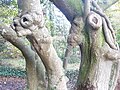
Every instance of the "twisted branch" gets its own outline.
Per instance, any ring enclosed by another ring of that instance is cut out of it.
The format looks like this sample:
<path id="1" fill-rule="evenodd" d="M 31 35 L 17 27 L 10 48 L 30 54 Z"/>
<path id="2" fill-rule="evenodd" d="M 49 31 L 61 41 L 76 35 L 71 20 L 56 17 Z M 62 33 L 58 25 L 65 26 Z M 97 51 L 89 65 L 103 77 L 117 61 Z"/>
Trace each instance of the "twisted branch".
<path id="1" fill-rule="evenodd" d="M 103 23 L 103 30 L 105 39 L 109 46 L 114 49 L 118 49 L 117 45 L 115 44 L 117 44 L 115 34 L 115 32 L 108 17 L 105 15 L 97 3 L 98 2 L 92 1 L 92 3 L 93 7 L 96 7 L 94 8 L 91 8 L 91 10 L 97 13 L 102 17 L 104 18 Z"/>

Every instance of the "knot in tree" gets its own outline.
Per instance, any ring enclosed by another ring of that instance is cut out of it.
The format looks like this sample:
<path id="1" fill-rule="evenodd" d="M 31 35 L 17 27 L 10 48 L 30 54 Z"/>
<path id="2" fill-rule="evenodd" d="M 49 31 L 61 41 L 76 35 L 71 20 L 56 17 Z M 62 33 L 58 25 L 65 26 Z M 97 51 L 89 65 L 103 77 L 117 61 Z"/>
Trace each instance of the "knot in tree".
<path id="1" fill-rule="evenodd" d="M 31 12 L 27 12 L 18 16 L 13 19 L 13 24 L 11 25 L 13 29 L 17 32 L 18 36 L 23 36 L 30 35 L 33 33 L 31 32 L 39 29 L 39 28 L 43 28 L 44 26 L 44 19 L 42 19 L 42 15 L 39 13 L 34 11 L 34 13 L 32 10 Z"/>
<path id="2" fill-rule="evenodd" d="M 98 30 L 102 25 L 102 19 L 100 15 L 94 12 L 90 12 L 87 18 L 87 22 L 94 30 Z"/>

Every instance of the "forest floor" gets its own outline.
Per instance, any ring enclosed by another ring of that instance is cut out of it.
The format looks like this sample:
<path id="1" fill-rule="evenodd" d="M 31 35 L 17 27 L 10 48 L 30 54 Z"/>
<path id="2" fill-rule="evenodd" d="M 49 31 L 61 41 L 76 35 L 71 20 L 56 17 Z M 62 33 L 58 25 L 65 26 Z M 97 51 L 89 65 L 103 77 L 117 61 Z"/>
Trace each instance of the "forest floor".
<path id="1" fill-rule="evenodd" d="M 25 89 L 27 84 L 26 83 L 26 79 L 18 77 L 8 77 L 0 76 L 0 90 L 27 90 Z"/>
<path id="2" fill-rule="evenodd" d="M 19 70 L 17 72 L 14 70 L 3 68 L 1 70 L 1 67 L 0 68 L 0 90 L 27 90 L 26 87 L 27 86 L 26 79 L 23 73 L 19 72 Z M 69 64 L 68 67 L 69 68 L 66 73 L 67 78 L 68 76 L 69 81 L 67 82 L 68 90 L 74 90 L 74 87 L 76 83 L 78 75 L 79 65 L 75 63 L 73 64 Z M 1 61 L 0 59 L 0 66 L 1 66 L 4 67 L 8 66 L 13 68 L 13 67 L 17 69 L 19 69 L 22 67 L 22 70 L 25 70 L 25 64 L 23 60 L 3 60 Z M 120 77 L 118 80 L 118 83 L 115 90 L 120 90 Z M 19 64 L 16 64 L 16 62 L 18 63 L 19 61 Z M 7 73 L 6 71 L 7 69 Z M 12 72 L 14 73 L 11 73 Z"/>

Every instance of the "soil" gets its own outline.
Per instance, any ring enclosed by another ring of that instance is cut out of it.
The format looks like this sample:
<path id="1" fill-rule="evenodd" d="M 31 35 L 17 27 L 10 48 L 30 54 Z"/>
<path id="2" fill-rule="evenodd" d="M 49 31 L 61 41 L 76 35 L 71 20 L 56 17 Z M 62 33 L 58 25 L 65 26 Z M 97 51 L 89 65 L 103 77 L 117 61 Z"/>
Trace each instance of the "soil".
<path id="1" fill-rule="evenodd" d="M 26 83 L 26 79 L 25 79 L 18 77 L 8 77 L 0 76 L 0 90 L 25 90 L 27 84 Z"/>
<path id="2" fill-rule="evenodd" d="M 26 83 L 26 79 L 18 77 L 8 77 L 0 76 L 0 90 L 28 90 L 26 88 L 27 84 Z M 68 90 L 74 90 L 73 87 L 75 85 L 75 81 L 77 80 L 72 80 L 74 81 L 70 80 L 70 82 L 66 83 L 69 85 Z M 120 79 L 118 79 L 118 83 L 115 90 L 120 90 Z"/>

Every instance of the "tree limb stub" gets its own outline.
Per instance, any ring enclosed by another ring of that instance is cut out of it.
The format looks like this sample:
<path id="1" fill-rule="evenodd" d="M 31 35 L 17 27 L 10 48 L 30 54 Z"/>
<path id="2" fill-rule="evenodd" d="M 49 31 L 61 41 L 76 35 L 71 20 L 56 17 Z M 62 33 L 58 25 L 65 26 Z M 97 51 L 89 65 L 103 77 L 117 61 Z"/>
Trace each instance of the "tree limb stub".
<path id="1" fill-rule="evenodd" d="M 95 8 L 91 9 L 93 11 L 99 14 L 100 16 L 104 18 L 104 20 L 103 23 L 105 23 L 103 24 L 103 31 L 104 31 L 105 38 L 106 42 L 110 45 L 110 47 L 115 49 L 119 49 L 117 45 L 117 42 L 116 42 L 115 31 L 114 31 L 110 21 L 109 21 L 109 18 L 105 15 L 97 3 L 98 2 L 92 1 L 92 4 Z M 106 31 L 109 33 L 105 34 Z M 106 24 L 105 26 L 104 24 Z M 104 29 L 106 29 L 105 31 Z M 97 8 L 95 9 L 95 8 Z M 110 38 L 108 39 L 108 38 Z M 109 35 L 109 36 L 108 36 Z M 110 40 L 109 40 L 110 39 Z"/>
<path id="2" fill-rule="evenodd" d="M 102 17 L 104 18 L 107 24 L 107 26 L 111 32 L 112 33 L 112 37 L 113 37 L 115 43 L 116 38 L 115 37 L 115 32 L 111 24 L 111 22 L 110 22 L 108 17 L 103 13 L 98 10 L 92 9 L 93 11 L 97 13 Z"/>
<path id="3" fill-rule="evenodd" d="M 93 12 L 89 13 L 89 14 L 87 18 L 87 21 L 89 25 L 94 29 L 92 30 L 98 30 L 102 25 L 102 20 L 100 15 L 96 13 Z"/>
<path id="4" fill-rule="evenodd" d="M 52 41 L 52 37 L 51 37 L 49 32 L 47 28 L 46 28 L 44 23 L 44 19 L 41 7 L 37 4 L 41 4 L 40 3 L 36 3 L 38 7 L 36 8 L 38 9 L 34 9 L 34 5 L 32 9 L 32 5 L 29 11 L 29 9 L 24 12 L 19 15 L 17 19 L 14 19 L 19 21 L 17 25 L 16 22 L 12 21 L 16 24 L 14 24 L 15 30 L 19 35 L 23 36 L 23 35 L 27 36 L 27 37 L 35 49 L 37 53 L 41 59 L 46 69 L 46 70 L 48 77 L 48 90 L 51 90 L 55 88 L 57 90 L 67 90 L 65 77 L 64 74 L 62 64 L 62 62 L 58 56 L 53 46 Z M 27 1 L 31 2 L 35 1 L 33 2 L 41 1 L 39 0 L 27 0 Z M 31 33 L 28 33 L 25 31 L 29 31 Z M 26 2 L 26 0 L 23 0 L 23 2 Z M 25 33 L 26 34 L 22 33 L 20 32 L 25 32 Z M 30 4 L 32 3 L 28 3 L 26 4 Z M 24 7 L 23 10 L 24 11 Z M 41 10 L 38 10 L 39 9 Z"/>

